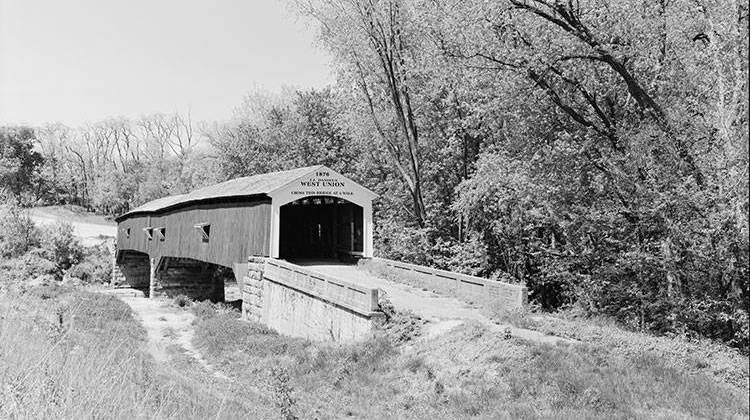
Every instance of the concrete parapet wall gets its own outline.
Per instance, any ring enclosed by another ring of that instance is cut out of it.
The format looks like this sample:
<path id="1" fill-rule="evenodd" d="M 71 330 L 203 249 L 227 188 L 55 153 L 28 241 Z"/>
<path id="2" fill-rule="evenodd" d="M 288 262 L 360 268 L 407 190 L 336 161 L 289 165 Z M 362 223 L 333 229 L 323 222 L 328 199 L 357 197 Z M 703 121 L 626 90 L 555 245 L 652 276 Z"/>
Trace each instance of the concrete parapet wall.
<path id="1" fill-rule="evenodd" d="M 248 274 L 244 277 L 242 289 L 243 299 L 243 318 L 260 322 L 276 330 L 282 334 L 324 341 L 348 342 L 362 340 L 371 336 L 375 328 L 382 320 L 382 313 L 378 311 L 378 290 L 366 288 L 338 279 L 318 273 L 284 261 L 257 257 L 251 257 L 248 266 Z"/>
<path id="2" fill-rule="evenodd" d="M 433 283 L 442 289 L 450 290 L 457 294 L 466 294 L 492 300 L 507 308 L 518 308 L 526 306 L 528 302 L 528 290 L 525 286 L 501 282 L 463 274 L 381 258 L 371 258 L 375 262 L 380 263 L 397 271 L 402 271 L 418 277 L 426 283 Z"/>
<path id="3" fill-rule="evenodd" d="M 271 281 L 265 281 L 263 292 L 263 306 L 261 322 L 285 335 L 307 338 L 320 341 L 351 342 L 364 340 L 372 336 L 374 328 L 379 320 L 376 313 L 366 316 L 335 305 L 307 294 Z"/>
<path id="4" fill-rule="evenodd" d="M 265 263 L 264 272 L 265 279 L 275 282 L 346 308 L 364 315 L 368 315 L 378 309 L 378 290 L 364 287 L 333 277 L 325 275 L 285 261 L 268 259 Z"/>

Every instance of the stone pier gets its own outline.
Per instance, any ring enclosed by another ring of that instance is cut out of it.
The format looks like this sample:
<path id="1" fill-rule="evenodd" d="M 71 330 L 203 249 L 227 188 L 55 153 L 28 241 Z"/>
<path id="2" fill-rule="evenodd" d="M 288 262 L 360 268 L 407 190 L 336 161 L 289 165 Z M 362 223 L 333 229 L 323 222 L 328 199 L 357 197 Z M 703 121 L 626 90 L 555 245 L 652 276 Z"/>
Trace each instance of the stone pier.
<path id="1" fill-rule="evenodd" d="M 150 297 L 167 297 L 171 298 L 180 295 L 184 295 L 195 300 L 210 300 L 215 302 L 224 301 L 224 282 L 227 276 L 231 276 L 231 270 L 224 267 L 187 258 L 162 257 L 150 259 Z"/>
<path id="2" fill-rule="evenodd" d="M 261 322 L 263 305 L 263 281 L 264 257 L 250 257 L 248 260 L 246 274 L 241 283 L 242 309 L 242 314 L 243 318 L 249 320 L 257 322 Z"/>

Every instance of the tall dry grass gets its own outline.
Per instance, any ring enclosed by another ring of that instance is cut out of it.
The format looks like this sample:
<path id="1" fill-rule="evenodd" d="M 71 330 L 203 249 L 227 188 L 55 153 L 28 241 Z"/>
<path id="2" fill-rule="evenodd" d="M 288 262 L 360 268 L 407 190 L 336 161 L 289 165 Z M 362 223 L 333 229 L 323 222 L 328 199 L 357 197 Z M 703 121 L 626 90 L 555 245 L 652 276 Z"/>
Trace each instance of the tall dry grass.
<path id="1" fill-rule="evenodd" d="M 259 410 L 252 406 L 255 401 L 236 400 L 233 384 L 217 381 L 205 372 L 177 357 L 174 365 L 156 365 L 150 355 L 144 351 L 145 332 L 134 318 L 128 306 L 112 296 L 63 289 L 42 287 L 23 293 L 5 293 L 0 296 L 0 418 L 57 419 L 112 418 L 123 419 L 158 418 L 231 418 L 268 414 L 270 410 Z"/>
<path id="2" fill-rule="evenodd" d="M 384 337 L 354 345 L 324 344 L 281 336 L 262 326 L 241 321 L 230 307 L 205 303 L 196 304 L 190 309 L 197 315 L 195 343 L 214 367 L 232 379 L 218 379 L 188 356 L 175 352 L 172 363 L 157 365 L 144 350 L 145 334 L 127 305 L 113 297 L 55 287 L 40 287 L 0 294 L 0 418 L 116 418 L 121 419 L 160 418 L 456 418 L 748 418 L 747 391 L 714 381 L 710 376 L 688 372 L 646 348 L 626 353 L 597 345 L 549 346 L 505 338 L 481 325 L 464 325 L 436 338 L 416 341 L 400 347 Z"/>
<path id="3" fill-rule="evenodd" d="M 195 343 L 211 363 L 220 367 L 238 383 L 270 383 L 280 414 L 305 418 L 568 418 L 746 418 L 748 414 L 747 392 L 716 381 L 711 376 L 688 373 L 644 348 L 630 354 L 621 354 L 597 345 L 551 346 L 505 338 L 481 325 L 463 325 L 436 339 L 410 342 L 408 347 L 399 347 L 383 337 L 354 345 L 325 344 L 281 336 L 260 325 L 240 321 L 237 313 L 217 305 L 199 304 L 192 307 L 197 316 Z"/>
<path id="4" fill-rule="evenodd" d="M 0 417 L 41 418 L 102 418 L 114 416 L 121 417 L 144 418 L 159 409 L 154 398 L 158 393 L 153 381 L 153 369 L 148 358 L 138 348 L 144 333 L 132 320 L 128 309 L 105 297 L 85 297 L 75 294 L 43 298 L 30 294 L 23 296 L 3 296 L 0 313 Z"/>
<path id="5" fill-rule="evenodd" d="M 361 260 L 358 267 L 388 280 L 409 285 L 417 288 L 429 290 L 441 295 L 453 297 L 473 305 L 494 322 L 537 331 L 547 334 L 576 340 L 589 345 L 605 347 L 612 350 L 612 354 L 619 354 L 634 357 L 644 354 L 654 356 L 663 360 L 666 365 L 674 367 L 687 374 L 704 374 L 742 389 L 750 388 L 750 370 L 748 366 L 748 357 L 741 354 L 739 350 L 715 341 L 693 337 L 677 336 L 670 337 L 653 335 L 648 333 L 628 330 L 613 320 L 608 318 L 582 316 L 581 311 L 572 308 L 554 313 L 545 313 L 532 306 L 525 308 L 506 308 L 488 296 L 476 296 L 447 286 L 438 282 L 432 282 L 425 276 L 391 268 L 381 262 L 372 260 Z"/>

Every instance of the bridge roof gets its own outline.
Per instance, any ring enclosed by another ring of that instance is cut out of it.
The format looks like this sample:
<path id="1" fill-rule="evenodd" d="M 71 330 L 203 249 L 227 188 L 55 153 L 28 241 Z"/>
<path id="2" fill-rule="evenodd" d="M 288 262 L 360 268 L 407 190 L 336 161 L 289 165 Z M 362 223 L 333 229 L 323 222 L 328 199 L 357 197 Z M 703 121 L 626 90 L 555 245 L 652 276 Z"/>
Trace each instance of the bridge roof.
<path id="1" fill-rule="evenodd" d="M 286 185 L 295 180 L 312 172 L 326 167 L 322 165 L 312 166 L 283 171 L 262 174 L 238 178 L 195 190 L 186 194 L 176 195 L 161 198 L 148 202 L 117 217 L 117 221 L 137 213 L 146 213 L 155 212 L 184 204 L 211 199 L 268 194 Z"/>

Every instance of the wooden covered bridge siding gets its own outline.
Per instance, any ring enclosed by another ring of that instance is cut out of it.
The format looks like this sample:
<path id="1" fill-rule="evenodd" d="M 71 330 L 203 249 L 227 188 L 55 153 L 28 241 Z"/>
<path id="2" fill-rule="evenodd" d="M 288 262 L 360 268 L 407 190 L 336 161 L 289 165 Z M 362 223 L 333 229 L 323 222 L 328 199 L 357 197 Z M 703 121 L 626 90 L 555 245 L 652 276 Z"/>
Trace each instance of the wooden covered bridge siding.
<path id="1" fill-rule="evenodd" d="M 270 199 L 261 199 L 219 203 L 195 204 L 158 214 L 137 214 L 119 222 L 117 250 L 130 250 L 148 254 L 150 258 L 171 257 L 189 258 L 230 268 L 236 263 L 246 260 L 249 255 L 267 255 L 269 247 L 271 204 Z M 210 225 L 209 239 L 205 240 L 199 226 Z M 154 229 L 150 239 L 145 229 Z M 161 228 L 165 229 L 163 238 L 157 230 Z"/>

